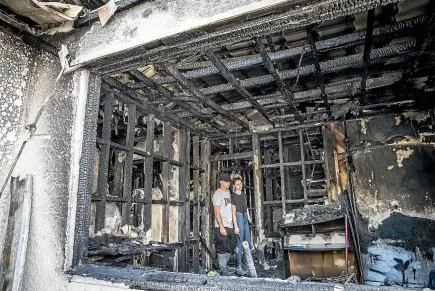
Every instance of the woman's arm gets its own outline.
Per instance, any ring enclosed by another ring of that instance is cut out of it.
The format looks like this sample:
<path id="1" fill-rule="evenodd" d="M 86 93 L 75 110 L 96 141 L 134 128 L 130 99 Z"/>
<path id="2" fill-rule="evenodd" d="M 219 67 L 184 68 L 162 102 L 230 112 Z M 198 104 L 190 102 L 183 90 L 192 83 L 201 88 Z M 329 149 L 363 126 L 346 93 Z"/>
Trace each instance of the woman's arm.
<path id="1" fill-rule="evenodd" d="M 237 224 L 236 211 L 236 207 L 233 203 L 232 205 L 232 216 L 234 227 L 234 232 L 235 234 L 239 234 L 239 232 L 240 232 Z"/>
<path id="2" fill-rule="evenodd" d="M 246 208 L 246 210 L 248 218 L 248 222 L 251 224 L 252 222 L 249 211 L 247 204 L 247 199 L 246 192 L 244 192 L 244 197 Z"/>

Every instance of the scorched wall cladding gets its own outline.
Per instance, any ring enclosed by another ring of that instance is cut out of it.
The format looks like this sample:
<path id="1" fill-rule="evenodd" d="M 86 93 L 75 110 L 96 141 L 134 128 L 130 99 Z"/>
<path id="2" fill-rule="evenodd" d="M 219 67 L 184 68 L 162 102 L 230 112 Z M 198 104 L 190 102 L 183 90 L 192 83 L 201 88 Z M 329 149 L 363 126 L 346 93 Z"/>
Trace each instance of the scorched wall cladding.
<path id="1" fill-rule="evenodd" d="M 1 110 L 0 115 L 0 169 L 4 168 L 9 164 L 12 159 L 11 151 L 12 145 L 16 140 L 20 130 L 21 122 L 21 118 L 23 110 L 23 103 L 27 95 L 27 89 L 28 85 L 30 68 L 33 61 L 33 49 L 16 40 L 0 31 L 0 106 Z"/>
<path id="2" fill-rule="evenodd" d="M 354 168 L 353 180 L 358 209 L 361 215 L 360 226 L 365 265 L 365 279 L 369 282 L 378 282 L 390 284 L 399 283 L 411 286 L 427 284 L 429 270 L 434 267 L 433 259 L 435 243 L 435 223 L 434 219 L 435 193 L 435 150 L 430 129 L 433 125 L 432 112 L 418 112 L 399 115 L 391 114 L 349 121 L 347 123 L 349 143 Z"/>
<path id="3" fill-rule="evenodd" d="M 78 76 L 83 73 L 79 72 L 64 76 L 55 86 L 55 81 L 60 70 L 59 60 L 43 52 L 34 50 L 27 46 L 0 32 L 0 175 L 2 183 L 9 169 L 8 165 L 21 145 L 22 137 L 26 137 L 25 125 L 33 121 L 45 98 L 53 92 L 54 94 L 47 104 L 36 127 L 36 136 L 28 142 L 12 175 L 23 177 L 27 174 L 34 175 L 34 185 L 28 247 L 23 278 L 23 285 L 20 291 L 112 290 L 110 283 L 100 286 L 75 282 L 69 283 L 69 277 L 63 271 L 65 256 L 65 239 L 67 226 L 69 190 L 71 167 L 72 137 L 74 121 L 77 115 Z M 6 191 L 0 200 L 0 234 L 4 235 L 5 219 L 8 214 L 8 191 Z M 0 250 L 2 248 L 4 238 L 0 237 Z"/>

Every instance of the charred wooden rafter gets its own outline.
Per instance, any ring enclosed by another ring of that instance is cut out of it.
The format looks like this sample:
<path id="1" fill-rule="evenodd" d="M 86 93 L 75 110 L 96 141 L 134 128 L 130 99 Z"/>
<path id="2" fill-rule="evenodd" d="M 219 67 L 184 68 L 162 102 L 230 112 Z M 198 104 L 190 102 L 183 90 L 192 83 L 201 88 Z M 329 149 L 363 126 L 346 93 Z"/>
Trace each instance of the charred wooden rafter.
<path id="1" fill-rule="evenodd" d="M 201 132 L 197 127 L 182 119 L 176 115 L 166 111 L 161 108 L 157 108 L 151 105 L 147 99 L 139 94 L 128 89 L 125 85 L 118 81 L 112 78 L 108 77 L 102 77 L 102 80 L 107 84 L 106 88 L 109 92 L 114 93 L 116 98 L 122 102 L 135 105 L 137 108 L 139 110 L 145 114 L 149 114 L 151 113 L 155 114 L 157 118 L 161 119 L 163 121 L 167 120 L 171 120 L 178 124 L 182 125 L 190 129 L 195 132 Z M 118 90 L 114 90 L 114 88 Z"/>
<path id="2" fill-rule="evenodd" d="M 359 86 L 361 82 L 361 77 L 348 80 L 331 83 L 326 86 L 326 90 L 328 92 L 328 99 L 331 100 L 343 98 L 347 98 L 352 95 L 352 89 Z M 369 90 L 392 85 L 400 79 L 400 71 L 395 74 L 394 73 L 386 74 L 378 78 L 368 79 L 366 89 Z M 256 97 L 262 106 L 273 105 L 275 109 L 288 106 L 286 102 L 283 99 L 281 94 L 277 92 Z M 318 89 L 313 89 L 297 92 L 295 92 L 295 103 L 310 101 L 313 102 L 321 99 L 321 91 Z M 249 103 L 245 101 L 236 102 L 229 105 L 223 104 L 222 108 L 229 111 L 241 110 L 250 107 Z M 185 117 L 187 113 L 182 113 L 179 115 Z M 203 114 L 212 114 L 212 112 L 203 112 Z"/>
<path id="3" fill-rule="evenodd" d="M 323 74 L 335 73 L 341 70 L 356 67 L 354 68 L 360 67 L 363 63 L 363 53 L 350 55 L 326 61 L 320 63 L 320 68 Z M 381 48 L 373 49 L 370 55 L 371 60 L 373 63 L 384 60 L 382 58 L 389 57 L 398 56 L 407 52 L 415 47 L 416 42 L 414 39 L 397 44 L 392 44 Z M 316 69 L 314 65 L 308 65 L 292 70 L 287 70 L 280 72 L 281 79 L 283 80 L 296 79 L 299 75 L 300 77 L 312 75 L 316 74 Z M 274 78 L 271 74 L 240 80 L 240 84 L 242 87 L 249 88 L 261 85 L 266 85 L 274 82 Z M 234 87 L 228 83 L 202 88 L 197 90 L 205 95 L 226 92 L 234 90 Z M 138 83 L 126 85 L 129 89 L 138 89 L 144 87 L 144 84 Z M 182 77 L 188 82 L 186 76 L 179 73 L 181 78 Z M 295 101 L 298 99 L 295 92 Z"/>
<path id="4" fill-rule="evenodd" d="M 273 123 L 264 109 L 258 102 L 258 101 L 254 99 L 250 92 L 245 88 L 241 86 L 240 82 L 230 71 L 218 57 L 210 50 L 203 52 L 213 64 L 219 71 L 222 76 L 228 83 L 232 85 L 234 89 L 248 101 L 251 105 L 253 107 L 266 119 L 266 121 L 273 125 Z"/>
<path id="5" fill-rule="evenodd" d="M 177 79 L 183 86 L 183 87 L 193 95 L 200 99 L 204 105 L 211 107 L 214 110 L 221 115 L 226 117 L 235 123 L 239 125 L 244 129 L 249 129 L 248 124 L 227 111 L 223 109 L 217 104 L 209 98 L 197 88 L 187 79 L 175 68 L 167 65 L 167 71 Z"/>
<path id="6" fill-rule="evenodd" d="M 399 89 L 399 93 L 400 97 L 403 95 L 406 84 L 411 77 L 412 77 L 414 73 L 418 68 L 420 59 L 422 55 L 426 50 L 428 46 L 432 41 L 435 25 L 435 5 L 432 1 L 431 6 L 432 10 L 430 16 L 425 23 L 425 27 L 417 41 L 415 48 L 416 53 L 408 63 L 408 66 L 401 79 Z"/>
<path id="7" fill-rule="evenodd" d="M 224 44 L 242 42 L 256 37 L 260 37 L 309 25 L 315 22 L 327 20 L 356 13 L 364 10 L 368 10 L 381 5 L 385 5 L 396 2 L 393 0 L 360 0 L 356 1 L 338 0 L 336 1 L 323 1 L 301 7 L 296 7 L 292 10 L 274 14 L 258 19 L 248 21 L 233 25 L 230 29 L 224 29 L 194 38 L 187 39 L 174 45 L 169 46 L 152 50 L 148 50 L 144 47 L 139 47 L 130 51 L 129 55 L 122 54 L 113 58 L 109 61 L 100 61 L 99 71 L 105 73 L 125 71 L 139 67 L 146 62 L 163 62 L 190 54 L 194 51 L 200 51 L 220 46 Z M 321 15 L 318 11 L 322 11 Z"/>
<path id="8" fill-rule="evenodd" d="M 351 45 L 356 42 L 360 42 L 364 40 L 366 35 L 366 31 L 362 30 L 350 34 L 333 38 L 326 40 L 320 40 L 315 43 L 318 52 L 325 52 L 336 49 L 345 45 Z M 177 69 L 188 69 L 189 71 L 181 74 L 188 79 L 195 79 L 207 76 L 214 75 L 219 73 L 218 69 L 209 61 L 203 61 L 201 62 L 176 64 Z M 373 29 L 373 37 L 379 37 L 400 32 L 420 26 L 425 23 L 428 17 L 419 17 L 379 27 Z M 249 56 L 229 58 L 221 61 L 231 70 L 236 70 L 249 68 L 261 64 L 263 60 L 260 54 L 255 54 Z M 311 53 L 310 47 L 302 45 L 298 47 L 267 53 L 272 61 L 279 61 L 298 56 L 304 53 Z M 159 84 L 167 84 L 177 82 L 173 76 L 167 76 L 155 80 Z M 131 88 L 141 88 L 142 84 L 130 84 Z M 281 71 L 281 76 L 284 74 Z"/>
<path id="9" fill-rule="evenodd" d="M 294 95 L 291 89 L 290 90 L 282 79 L 272 60 L 268 54 L 260 38 L 256 38 L 256 43 L 257 49 L 260 53 L 262 59 L 266 67 L 269 72 L 273 77 L 285 101 L 289 104 L 292 111 L 300 120 L 300 113 L 296 107 L 294 103 Z"/>
<path id="10" fill-rule="evenodd" d="M 159 92 L 165 98 L 169 101 L 173 101 L 179 106 L 183 109 L 189 112 L 202 122 L 214 128 L 223 133 L 227 132 L 220 126 L 215 125 L 211 119 L 202 115 L 199 111 L 187 103 L 182 101 L 176 100 L 175 96 L 168 90 L 161 85 L 156 83 L 155 81 L 147 77 L 142 73 L 136 70 L 129 71 L 134 77 L 148 86 L 153 88 Z"/>
<path id="11" fill-rule="evenodd" d="M 361 83 L 361 87 L 360 104 L 363 106 L 366 95 L 366 89 L 367 79 L 369 71 L 370 61 L 370 56 L 372 45 L 373 33 L 373 29 L 375 17 L 375 13 L 374 9 L 372 9 L 368 11 L 367 16 L 367 23 L 366 36 L 363 56 L 363 60 L 364 64 L 363 67 L 363 71 Z"/>
<path id="12" fill-rule="evenodd" d="M 307 28 L 308 39 L 310 44 L 311 50 L 311 52 L 313 56 L 317 79 L 318 79 L 318 85 L 320 88 L 321 92 L 321 96 L 324 102 L 325 109 L 329 112 L 330 110 L 327 94 L 326 93 L 322 70 L 320 66 L 320 59 L 319 54 L 316 47 L 315 41 L 317 37 L 317 32 L 315 31 L 315 27 L 316 26 L 312 25 Z"/>

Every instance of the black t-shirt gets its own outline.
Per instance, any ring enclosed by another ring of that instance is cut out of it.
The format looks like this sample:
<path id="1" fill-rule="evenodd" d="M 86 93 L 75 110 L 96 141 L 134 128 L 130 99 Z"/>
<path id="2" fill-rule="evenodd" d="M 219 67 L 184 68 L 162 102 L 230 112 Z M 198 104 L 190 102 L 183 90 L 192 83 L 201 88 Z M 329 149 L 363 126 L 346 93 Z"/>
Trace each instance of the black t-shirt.
<path id="1" fill-rule="evenodd" d="M 231 203 L 236 206 L 236 211 L 242 213 L 246 213 L 247 211 L 247 202 L 246 195 L 244 191 L 242 191 L 242 192 L 240 195 L 233 192 L 231 194 Z"/>

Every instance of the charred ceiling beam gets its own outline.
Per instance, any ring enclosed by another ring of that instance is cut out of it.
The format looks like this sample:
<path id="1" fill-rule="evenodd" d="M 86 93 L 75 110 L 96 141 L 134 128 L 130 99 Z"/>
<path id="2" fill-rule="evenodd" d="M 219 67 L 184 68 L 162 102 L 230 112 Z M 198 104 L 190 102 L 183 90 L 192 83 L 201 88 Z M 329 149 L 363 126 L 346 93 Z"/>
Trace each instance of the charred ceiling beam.
<path id="1" fill-rule="evenodd" d="M 300 6 L 282 13 L 277 13 L 261 18 L 239 23 L 211 33 L 182 41 L 174 45 L 149 50 L 142 46 L 132 49 L 127 54 L 120 54 L 108 60 L 99 59 L 100 66 L 96 67 L 98 71 L 103 73 L 127 71 L 138 67 L 142 64 L 148 62 L 164 62 L 190 54 L 194 51 L 201 51 L 218 47 L 224 44 L 242 42 L 256 37 L 260 37 L 306 26 L 315 23 L 349 15 L 374 8 L 383 5 L 387 5 L 395 2 L 398 0 L 336 0 L 332 1 L 320 1 Z M 73 65 L 79 62 L 73 61 Z"/>
<path id="2" fill-rule="evenodd" d="M 235 116 L 224 109 L 209 98 L 197 88 L 175 68 L 167 65 L 166 69 L 169 73 L 177 79 L 189 93 L 195 96 L 201 100 L 203 104 L 210 107 L 214 110 L 219 114 L 226 117 L 233 122 L 241 126 L 244 130 L 249 130 L 249 125 L 245 122 Z"/>
<path id="3" fill-rule="evenodd" d="M 369 72 L 370 60 L 370 55 L 372 46 L 373 32 L 374 21 L 375 17 L 375 13 L 374 9 L 372 9 L 368 11 L 367 16 L 367 23 L 366 36 L 363 56 L 363 60 L 364 64 L 363 67 L 363 71 L 361 83 L 361 89 L 360 104 L 363 104 L 364 102 L 365 97 L 366 93 L 366 85 L 367 77 Z"/>
<path id="4" fill-rule="evenodd" d="M 435 5 L 432 1 L 430 7 L 432 8 L 430 15 L 425 24 L 425 27 L 417 41 L 415 48 L 416 54 L 408 63 L 408 66 L 401 79 L 398 93 L 400 97 L 403 95 L 406 84 L 411 77 L 417 69 L 419 64 L 420 59 L 422 55 L 426 50 L 428 46 L 432 41 L 435 24 Z"/>
<path id="5" fill-rule="evenodd" d="M 331 83 L 327 85 L 325 89 L 329 96 L 330 100 L 353 97 L 355 95 L 355 91 L 358 90 L 361 83 L 361 78 L 353 78 L 353 79 Z M 385 74 L 378 78 L 367 79 L 367 89 L 369 90 L 389 86 L 400 80 L 401 75 L 400 71 L 395 73 Z M 269 94 L 256 97 L 259 103 L 263 106 L 275 104 L 281 107 L 288 106 L 283 97 L 280 93 L 276 92 L 276 93 Z M 321 91 L 318 89 L 314 89 L 308 90 L 294 93 L 296 103 L 311 101 L 312 102 L 321 100 Z M 220 107 L 227 111 L 235 111 L 242 110 L 252 107 L 247 100 L 230 104 L 224 104 Z M 209 114 L 213 114 L 213 111 L 206 109 L 200 110 L 204 115 Z M 186 118 L 188 113 L 184 112 L 178 115 Z"/>
<path id="6" fill-rule="evenodd" d="M 318 35 L 315 29 L 316 25 L 312 25 L 307 28 L 307 33 L 310 46 L 313 58 L 316 71 L 317 81 L 318 79 L 318 85 L 320 88 L 321 92 L 321 96 L 324 102 L 324 106 L 329 114 L 330 109 L 326 92 L 325 87 L 322 70 L 320 66 L 320 57 L 316 47 L 315 40 L 317 39 Z"/>
<path id="7" fill-rule="evenodd" d="M 361 53 L 342 57 L 332 60 L 325 61 L 320 63 L 320 68 L 324 74 L 335 73 L 338 71 L 354 67 L 360 67 L 363 63 L 363 54 Z M 383 59 L 383 58 L 397 56 L 407 52 L 415 47 L 416 41 L 413 39 L 397 44 L 388 45 L 384 47 L 372 50 L 370 56 L 371 60 L 373 63 Z M 278 73 L 283 81 L 294 78 L 316 74 L 316 69 L 314 65 L 308 65 L 292 70 L 286 70 Z M 274 78 L 271 74 L 240 80 L 240 86 L 247 88 L 255 87 L 261 85 L 266 85 L 274 82 Z M 212 94 L 226 92 L 234 90 L 234 87 L 230 84 L 224 83 L 226 84 L 222 84 L 199 89 L 204 94 Z M 127 85 L 131 89 L 137 89 L 142 88 L 146 85 L 142 83 L 136 83 Z M 182 75 L 180 72 L 180 75 L 187 80 L 186 74 Z M 155 80 L 159 83 L 164 82 L 161 80 Z"/>
<path id="8" fill-rule="evenodd" d="M 224 79 L 235 88 L 235 90 L 247 100 L 265 119 L 269 123 L 273 125 L 273 123 L 265 111 L 258 102 L 258 101 L 254 99 L 250 92 L 245 88 L 240 85 L 240 81 L 235 77 L 223 63 L 212 51 L 205 51 L 204 53 L 219 71 Z"/>
<path id="9" fill-rule="evenodd" d="M 366 30 L 362 30 L 353 33 L 325 40 L 316 41 L 316 47 L 319 52 L 326 52 L 347 45 L 351 45 L 363 41 L 366 36 Z M 425 23 L 427 17 L 422 16 L 383 26 L 374 28 L 373 33 L 373 37 L 380 37 L 386 35 L 394 34 L 403 32 L 407 30 L 412 29 Z M 193 70 L 184 74 L 188 79 L 217 74 L 217 70 L 210 61 L 202 61 L 200 62 L 192 62 L 194 63 L 185 62 L 177 64 L 176 67 L 181 70 Z M 252 55 L 240 57 L 236 57 L 223 60 L 224 64 L 231 70 L 244 69 L 263 63 L 260 53 Z M 310 47 L 302 46 L 267 53 L 272 61 L 279 61 L 298 56 L 303 53 L 310 53 Z M 172 77 L 167 77 L 168 78 L 161 81 L 169 84 Z"/>
<path id="10" fill-rule="evenodd" d="M 277 70 L 272 60 L 266 50 L 263 44 L 261 39 L 257 38 L 255 39 L 257 49 L 260 53 L 260 54 L 265 66 L 274 79 L 276 84 L 278 85 L 279 90 L 286 101 L 289 104 L 292 111 L 296 116 L 300 117 L 300 113 L 296 107 L 294 103 L 294 95 L 291 89 L 287 88 L 287 86 L 282 79 Z"/>
<path id="11" fill-rule="evenodd" d="M 135 78 L 153 88 L 161 94 L 169 101 L 173 101 L 179 106 L 183 109 L 190 113 L 202 122 L 216 129 L 220 132 L 224 133 L 228 132 L 221 127 L 223 126 L 216 126 L 211 119 L 207 117 L 204 117 L 201 112 L 196 109 L 186 102 L 183 102 L 178 100 L 174 100 L 175 96 L 168 90 L 161 85 L 158 84 L 153 80 L 147 77 L 142 73 L 136 70 L 131 70 L 133 71 L 128 72 L 135 77 Z"/>
<path id="12" fill-rule="evenodd" d="M 141 96 L 137 93 L 132 91 L 125 87 L 125 85 L 118 81 L 110 77 L 102 77 L 102 79 L 106 85 L 106 90 L 114 94 L 117 99 L 128 104 L 136 105 L 137 109 L 141 111 L 146 114 L 150 114 L 151 113 L 155 114 L 157 118 L 163 121 L 170 120 L 176 123 L 184 126 L 190 129 L 195 132 L 200 133 L 204 136 L 204 132 L 200 131 L 197 127 L 184 120 L 177 115 L 172 113 L 168 112 L 161 108 L 157 108 L 149 104 L 149 101 L 144 97 L 146 96 Z M 126 94 L 122 92 L 127 92 Z M 115 88 L 116 90 L 112 89 Z"/>
<path id="13" fill-rule="evenodd" d="M 316 47 L 319 52 L 323 52 L 341 47 L 346 44 L 351 44 L 365 39 L 366 31 L 361 31 L 338 37 L 316 42 Z M 177 68 L 192 70 L 182 74 L 189 79 L 193 79 L 218 74 L 217 68 L 209 61 L 202 61 L 204 62 L 176 64 Z M 380 36 L 392 34 L 414 28 L 425 23 L 427 17 L 418 17 L 412 19 L 376 28 L 373 31 L 373 36 Z M 231 70 L 245 69 L 262 63 L 263 61 L 261 55 L 260 54 L 243 57 L 239 57 L 222 60 L 225 65 Z M 299 46 L 299 47 L 273 52 L 269 52 L 268 55 L 272 61 L 278 61 L 294 57 L 311 51 L 310 47 L 304 46 Z M 175 78 L 168 76 L 155 81 L 160 84 L 164 84 L 176 82 Z"/>

